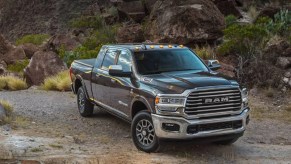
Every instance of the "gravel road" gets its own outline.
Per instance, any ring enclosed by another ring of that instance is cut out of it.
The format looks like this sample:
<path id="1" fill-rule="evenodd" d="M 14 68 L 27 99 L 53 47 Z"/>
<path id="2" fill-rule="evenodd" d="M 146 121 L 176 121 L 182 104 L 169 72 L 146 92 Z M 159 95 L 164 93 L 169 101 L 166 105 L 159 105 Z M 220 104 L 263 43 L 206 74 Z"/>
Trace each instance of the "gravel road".
<path id="1" fill-rule="evenodd" d="M 130 125 L 127 123 L 97 108 L 92 118 L 81 118 L 78 113 L 75 95 L 67 92 L 49 92 L 32 89 L 12 92 L 0 92 L 0 99 L 8 100 L 13 106 L 16 114 L 26 118 L 28 123 L 25 127 L 14 129 L 6 126 L 0 127 L 0 159 L 10 159 L 7 161 L 0 161 L 0 163 L 4 163 L 13 162 L 17 160 L 37 160 L 46 163 L 153 163 L 254 163 L 291 163 L 291 123 L 277 119 L 266 119 L 260 120 L 252 119 L 250 125 L 245 134 L 239 141 L 230 146 L 222 146 L 210 144 L 195 144 L 191 142 L 164 142 L 160 152 L 149 154 L 138 151 L 133 144 L 130 135 Z"/>

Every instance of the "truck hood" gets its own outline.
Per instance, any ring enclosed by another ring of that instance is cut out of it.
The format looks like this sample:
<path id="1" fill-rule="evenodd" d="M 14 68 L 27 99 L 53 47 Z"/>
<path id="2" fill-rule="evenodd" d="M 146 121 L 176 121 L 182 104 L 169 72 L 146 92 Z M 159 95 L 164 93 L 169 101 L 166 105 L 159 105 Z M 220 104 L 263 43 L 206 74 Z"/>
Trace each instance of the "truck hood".
<path id="1" fill-rule="evenodd" d="M 216 72 L 186 72 L 182 73 L 173 72 L 169 73 L 165 73 L 149 75 L 144 76 L 141 78 L 143 83 L 148 86 L 154 88 L 160 93 L 175 94 L 179 94 L 183 92 L 188 89 L 193 89 L 199 87 L 215 86 L 224 85 L 239 85 L 236 81 L 229 77 L 223 75 Z"/>

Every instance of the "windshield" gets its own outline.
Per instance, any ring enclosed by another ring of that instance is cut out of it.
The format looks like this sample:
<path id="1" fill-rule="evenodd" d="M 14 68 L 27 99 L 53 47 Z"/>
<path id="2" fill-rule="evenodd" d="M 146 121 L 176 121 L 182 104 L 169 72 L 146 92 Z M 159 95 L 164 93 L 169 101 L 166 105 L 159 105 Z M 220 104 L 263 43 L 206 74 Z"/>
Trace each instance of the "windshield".
<path id="1" fill-rule="evenodd" d="M 175 50 L 171 49 L 169 50 L 158 50 L 135 52 L 135 58 L 138 70 L 139 73 L 143 75 L 152 74 L 156 74 L 165 72 L 184 71 L 194 70 L 201 71 L 208 71 L 208 69 L 194 53 L 188 49 L 181 49 Z"/>

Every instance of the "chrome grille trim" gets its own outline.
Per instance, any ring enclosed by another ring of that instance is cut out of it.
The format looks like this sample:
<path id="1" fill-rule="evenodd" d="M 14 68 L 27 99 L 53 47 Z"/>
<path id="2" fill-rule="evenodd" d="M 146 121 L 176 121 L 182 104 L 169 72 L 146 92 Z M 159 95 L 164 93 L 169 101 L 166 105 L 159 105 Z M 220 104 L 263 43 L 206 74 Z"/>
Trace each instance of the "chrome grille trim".
<path id="1" fill-rule="evenodd" d="M 188 94 L 187 100 L 185 104 L 185 108 L 184 110 L 185 114 L 192 117 L 194 116 L 200 118 L 206 117 L 217 116 L 232 115 L 241 113 L 242 108 L 241 103 L 241 93 L 239 88 L 237 87 L 228 87 L 230 88 L 224 87 L 216 87 L 218 88 L 212 87 L 214 88 L 199 88 L 194 90 Z M 209 103 L 205 103 L 205 99 L 209 98 L 211 99 L 218 98 L 222 98 L 227 96 L 228 100 L 229 101 L 223 102 Z"/>

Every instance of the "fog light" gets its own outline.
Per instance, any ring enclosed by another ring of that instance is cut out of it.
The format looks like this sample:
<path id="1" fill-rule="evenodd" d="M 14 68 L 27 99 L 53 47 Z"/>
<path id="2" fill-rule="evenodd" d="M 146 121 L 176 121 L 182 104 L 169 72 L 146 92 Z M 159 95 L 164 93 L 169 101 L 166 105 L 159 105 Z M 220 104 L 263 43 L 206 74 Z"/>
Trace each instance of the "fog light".
<path id="1" fill-rule="evenodd" d="M 163 123 L 162 126 L 163 129 L 167 131 L 172 131 L 176 132 L 180 130 L 180 126 L 178 124 L 170 123 Z"/>

